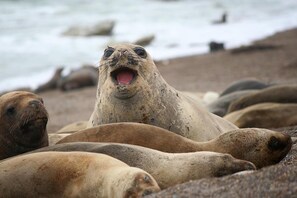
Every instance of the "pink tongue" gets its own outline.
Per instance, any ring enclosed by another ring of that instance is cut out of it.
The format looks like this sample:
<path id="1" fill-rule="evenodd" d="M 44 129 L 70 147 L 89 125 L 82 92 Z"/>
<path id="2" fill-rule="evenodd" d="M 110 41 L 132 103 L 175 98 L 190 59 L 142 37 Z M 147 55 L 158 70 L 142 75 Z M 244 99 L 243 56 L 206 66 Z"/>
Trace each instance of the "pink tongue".
<path id="1" fill-rule="evenodd" d="M 122 84 L 126 85 L 130 84 L 131 80 L 132 82 L 133 77 L 133 73 L 128 71 L 123 71 L 119 73 L 118 73 L 116 77 L 119 84 Z"/>

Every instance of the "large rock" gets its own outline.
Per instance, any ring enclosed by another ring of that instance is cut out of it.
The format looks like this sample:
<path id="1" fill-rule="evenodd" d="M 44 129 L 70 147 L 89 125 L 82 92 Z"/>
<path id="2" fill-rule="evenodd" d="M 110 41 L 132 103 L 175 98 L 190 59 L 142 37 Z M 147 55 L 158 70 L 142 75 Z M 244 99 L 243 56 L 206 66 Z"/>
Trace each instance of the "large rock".
<path id="1" fill-rule="evenodd" d="M 98 36 L 107 35 L 111 35 L 115 24 L 115 21 L 110 20 L 106 20 L 94 25 L 95 26 L 88 26 L 84 27 L 80 26 L 75 26 L 71 27 L 63 33 L 63 35 L 72 36 Z"/>

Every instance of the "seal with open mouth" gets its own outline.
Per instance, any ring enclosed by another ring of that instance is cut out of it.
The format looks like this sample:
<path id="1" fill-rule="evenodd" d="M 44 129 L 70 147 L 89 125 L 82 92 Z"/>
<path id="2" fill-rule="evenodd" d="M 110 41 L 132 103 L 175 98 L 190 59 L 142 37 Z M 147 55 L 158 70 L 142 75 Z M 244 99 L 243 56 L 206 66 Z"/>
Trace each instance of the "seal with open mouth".
<path id="1" fill-rule="evenodd" d="M 237 128 L 236 126 L 215 115 L 210 113 L 200 104 L 168 85 L 159 72 L 152 59 L 145 49 L 140 46 L 129 44 L 121 44 L 113 46 L 107 47 L 100 62 L 99 71 L 99 78 L 96 104 L 87 128 L 103 124 L 122 122 L 135 122 L 148 124 L 158 126 L 188 138 L 198 141 L 206 141 L 212 139 L 220 134 Z"/>
<path id="2" fill-rule="evenodd" d="M 46 130 L 46 126 L 48 119 L 48 114 L 43 104 L 43 100 L 39 96 L 29 92 L 21 91 L 14 91 L 1 96 L 0 99 L 0 160 L 26 152 L 39 148 L 46 146 L 48 146 L 48 135 Z"/>

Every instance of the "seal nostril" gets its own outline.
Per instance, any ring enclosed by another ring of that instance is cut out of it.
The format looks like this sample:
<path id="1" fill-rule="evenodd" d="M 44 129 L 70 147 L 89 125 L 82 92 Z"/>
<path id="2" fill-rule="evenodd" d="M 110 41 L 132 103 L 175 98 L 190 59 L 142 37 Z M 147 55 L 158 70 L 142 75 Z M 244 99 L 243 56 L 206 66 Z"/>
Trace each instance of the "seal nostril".
<path id="1" fill-rule="evenodd" d="M 268 144 L 268 148 L 272 150 L 280 150 L 286 147 L 286 144 L 279 139 L 274 136 L 272 136 L 269 141 Z"/>

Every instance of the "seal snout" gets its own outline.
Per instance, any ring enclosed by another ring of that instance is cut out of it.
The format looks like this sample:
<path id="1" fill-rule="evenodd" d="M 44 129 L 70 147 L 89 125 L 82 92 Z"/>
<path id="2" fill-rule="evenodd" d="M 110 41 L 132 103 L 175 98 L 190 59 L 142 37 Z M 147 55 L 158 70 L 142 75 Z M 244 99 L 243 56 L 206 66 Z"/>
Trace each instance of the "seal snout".
<path id="1" fill-rule="evenodd" d="M 292 143 L 292 141 L 290 137 L 291 136 L 286 135 L 282 135 L 285 137 L 283 138 L 278 138 L 274 136 L 271 137 L 268 142 L 268 148 L 271 150 L 282 150 L 288 147 L 291 147 Z"/>
<path id="2" fill-rule="evenodd" d="M 290 150 L 292 146 L 292 140 L 290 136 L 286 134 L 284 134 L 280 133 L 282 134 L 278 137 L 274 136 L 270 137 L 269 142 L 268 140 L 268 145 L 267 145 L 270 151 L 271 150 L 273 152 L 279 152 L 279 157 L 278 157 L 274 160 L 275 162 L 276 163 L 282 160 L 287 154 Z"/>

